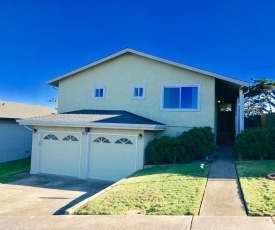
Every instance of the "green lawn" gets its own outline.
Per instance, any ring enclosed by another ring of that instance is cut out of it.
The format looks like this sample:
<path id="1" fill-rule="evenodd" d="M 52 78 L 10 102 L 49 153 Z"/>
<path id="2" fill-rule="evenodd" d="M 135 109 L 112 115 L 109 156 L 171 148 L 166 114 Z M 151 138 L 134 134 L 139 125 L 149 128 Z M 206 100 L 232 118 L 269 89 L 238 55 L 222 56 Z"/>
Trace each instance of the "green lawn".
<path id="1" fill-rule="evenodd" d="M 266 175 L 272 172 L 275 172 L 275 161 L 259 161 L 255 162 L 236 162 L 236 165 L 244 197 L 248 212 L 248 215 L 255 216 L 275 216 L 275 181 L 266 179 Z"/>
<path id="2" fill-rule="evenodd" d="M 132 177 L 125 180 L 120 183 L 89 202 L 80 210 L 75 214 L 123 214 L 130 210 L 143 210 L 149 215 L 194 215 L 198 214 L 207 180 L 207 177 L 210 169 L 210 165 L 205 165 L 204 173 L 200 168 L 200 165 L 190 164 L 185 165 L 162 166 L 142 170 Z"/>
<path id="3" fill-rule="evenodd" d="M 30 170 L 30 159 L 23 159 L 25 160 L 21 160 L 9 163 L 4 163 L 0 164 L 0 183 L 5 183 L 20 178 L 20 176 L 16 175 L 16 174 L 28 171 Z"/>

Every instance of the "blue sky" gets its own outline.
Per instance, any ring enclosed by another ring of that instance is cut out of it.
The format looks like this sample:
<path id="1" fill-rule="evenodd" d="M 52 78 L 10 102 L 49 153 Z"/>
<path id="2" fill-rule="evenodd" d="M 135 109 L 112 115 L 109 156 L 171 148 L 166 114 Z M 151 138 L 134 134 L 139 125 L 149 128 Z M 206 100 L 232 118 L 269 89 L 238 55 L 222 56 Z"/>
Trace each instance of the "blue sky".
<path id="1" fill-rule="evenodd" d="M 252 77 L 257 79 L 265 77 L 275 80 L 275 0 L 269 0 L 256 1 L 238 0 L 225 1 L 215 0 L 170 0 L 164 1 L 132 0 L 97 0 L 0 0 L 0 100 L 12 101 L 53 106 L 48 100 L 56 98 L 58 91 L 52 87 L 46 85 L 45 81 L 121 50 L 127 47 L 167 59 L 247 81 Z"/>

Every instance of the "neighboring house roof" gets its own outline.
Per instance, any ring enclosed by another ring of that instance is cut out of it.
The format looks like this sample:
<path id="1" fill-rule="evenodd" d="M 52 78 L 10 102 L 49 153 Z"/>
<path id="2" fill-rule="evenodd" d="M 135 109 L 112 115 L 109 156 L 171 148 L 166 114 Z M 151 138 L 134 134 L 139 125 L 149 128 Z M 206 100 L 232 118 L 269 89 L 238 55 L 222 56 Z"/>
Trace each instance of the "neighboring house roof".
<path id="1" fill-rule="evenodd" d="M 163 130 L 167 127 L 163 124 L 132 113 L 126 111 L 116 110 L 81 110 L 79 111 L 75 111 L 59 114 L 50 115 L 46 116 L 32 118 L 21 120 L 17 120 L 20 124 L 39 125 L 63 126 L 80 127 L 89 127 L 112 128 L 118 128 L 131 129 L 158 130 Z"/>
<path id="2" fill-rule="evenodd" d="M 120 51 L 101 59 L 97 61 L 91 63 L 80 68 L 74 70 L 62 75 L 48 81 L 46 83 L 54 86 L 58 86 L 58 84 L 59 80 L 63 79 L 77 73 L 92 67 L 100 64 L 114 58 L 127 53 L 131 53 L 160 62 L 174 66 L 188 70 L 203 74 L 219 79 L 234 83 L 241 86 L 245 86 L 248 87 L 249 83 L 248 82 L 229 77 L 211 72 L 197 68 L 182 64 L 176 62 L 161 58 L 151 55 L 144 53 L 128 48 L 127 48 Z"/>
<path id="3" fill-rule="evenodd" d="M 7 118 L 20 119 L 18 118 L 24 119 L 34 117 L 43 116 L 52 114 L 56 113 L 56 110 L 50 108 L 45 106 L 39 106 L 28 104 L 18 103 L 6 101 L 0 101 L 0 118 Z"/>

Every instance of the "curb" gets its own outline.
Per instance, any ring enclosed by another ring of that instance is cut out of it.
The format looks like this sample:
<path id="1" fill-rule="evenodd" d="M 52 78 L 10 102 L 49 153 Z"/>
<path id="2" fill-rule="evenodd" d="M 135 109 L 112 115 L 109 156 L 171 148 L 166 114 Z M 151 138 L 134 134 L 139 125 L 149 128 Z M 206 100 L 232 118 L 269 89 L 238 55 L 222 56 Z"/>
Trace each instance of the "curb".
<path id="1" fill-rule="evenodd" d="M 73 206 L 66 210 L 64 214 L 67 215 L 74 215 L 75 212 L 81 208 L 88 202 L 94 199 L 103 193 L 114 187 L 125 180 L 126 178 L 123 179 L 113 184 L 97 193 L 89 197 Z"/>

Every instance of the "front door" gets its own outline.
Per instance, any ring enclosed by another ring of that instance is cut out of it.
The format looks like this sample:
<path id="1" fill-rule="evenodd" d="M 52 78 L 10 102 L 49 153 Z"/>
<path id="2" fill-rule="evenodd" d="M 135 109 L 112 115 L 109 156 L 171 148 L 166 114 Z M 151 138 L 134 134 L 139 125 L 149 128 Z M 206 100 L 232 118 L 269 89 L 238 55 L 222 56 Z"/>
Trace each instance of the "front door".
<path id="1" fill-rule="evenodd" d="M 235 122 L 234 107 L 233 103 L 219 103 L 218 105 L 217 130 L 216 144 L 219 145 L 233 145 L 234 141 L 235 131 Z"/>

